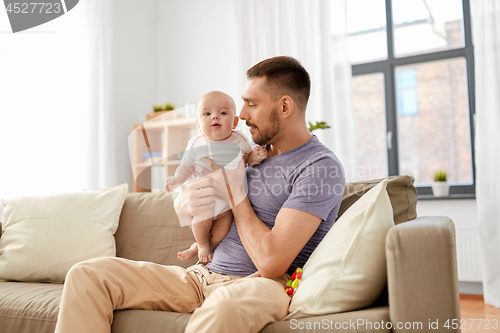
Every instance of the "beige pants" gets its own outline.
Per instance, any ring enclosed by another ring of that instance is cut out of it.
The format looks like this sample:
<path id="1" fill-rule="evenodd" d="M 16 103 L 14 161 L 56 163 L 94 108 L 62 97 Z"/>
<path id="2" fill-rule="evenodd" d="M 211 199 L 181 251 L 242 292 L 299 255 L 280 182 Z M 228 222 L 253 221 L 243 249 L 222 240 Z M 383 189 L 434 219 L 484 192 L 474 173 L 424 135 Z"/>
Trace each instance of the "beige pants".
<path id="1" fill-rule="evenodd" d="M 139 309 L 193 313 L 186 328 L 186 332 L 259 332 L 266 324 L 283 319 L 287 314 L 290 297 L 284 292 L 287 276 L 275 279 L 262 278 L 256 273 L 244 278 L 219 274 L 211 272 L 202 265 L 193 266 L 187 269 L 175 266 L 164 266 L 148 262 L 140 262 L 119 258 L 97 258 L 77 264 L 71 268 L 66 278 L 55 333 L 109 333 L 113 318 L 113 310 L 128 309 Z"/>

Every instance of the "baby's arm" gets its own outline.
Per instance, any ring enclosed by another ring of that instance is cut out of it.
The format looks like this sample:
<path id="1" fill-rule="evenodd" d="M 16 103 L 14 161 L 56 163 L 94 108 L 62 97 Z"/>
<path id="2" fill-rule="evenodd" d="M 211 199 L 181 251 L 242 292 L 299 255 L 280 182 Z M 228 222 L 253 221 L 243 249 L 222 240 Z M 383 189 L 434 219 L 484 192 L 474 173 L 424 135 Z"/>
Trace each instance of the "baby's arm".
<path id="1" fill-rule="evenodd" d="M 166 182 L 166 191 L 170 191 L 181 185 L 193 174 L 194 170 L 194 166 L 192 165 L 188 165 L 180 164 L 178 168 L 177 168 L 174 176 L 172 177 L 168 177 L 165 182 Z"/>
<path id="2" fill-rule="evenodd" d="M 265 147 L 261 146 L 256 146 L 249 154 L 245 155 L 245 163 L 249 166 L 253 166 L 260 163 L 265 159 L 268 157 L 267 150 Z"/>

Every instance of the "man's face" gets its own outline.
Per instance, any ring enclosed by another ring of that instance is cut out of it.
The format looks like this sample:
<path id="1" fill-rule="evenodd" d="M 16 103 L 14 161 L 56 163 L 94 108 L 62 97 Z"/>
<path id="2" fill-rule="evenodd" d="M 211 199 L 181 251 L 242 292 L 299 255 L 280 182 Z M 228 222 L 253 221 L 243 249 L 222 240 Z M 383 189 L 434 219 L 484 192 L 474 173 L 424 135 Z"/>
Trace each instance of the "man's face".
<path id="1" fill-rule="evenodd" d="M 198 125 L 200 129 L 210 140 L 219 141 L 226 139 L 231 135 L 232 131 L 237 126 L 238 119 L 235 115 L 235 111 L 233 103 L 229 99 L 228 97 L 222 94 L 214 94 L 209 96 L 206 96 L 198 103 L 197 118 Z"/>
<path id="2" fill-rule="evenodd" d="M 239 118 L 246 121 L 246 125 L 250 127 L 250 132 L 252 136 L 252 140 L 259 145 L 264 145 L 272 143 L 272 141 L 280 131 L 281 127 L 281 122 L 278 113 L 278 102 L 273 102 L 270 95 L 266 90 L 266 77 L 257 77 L 248 80 L 242 96 L 244 103 Z"/>

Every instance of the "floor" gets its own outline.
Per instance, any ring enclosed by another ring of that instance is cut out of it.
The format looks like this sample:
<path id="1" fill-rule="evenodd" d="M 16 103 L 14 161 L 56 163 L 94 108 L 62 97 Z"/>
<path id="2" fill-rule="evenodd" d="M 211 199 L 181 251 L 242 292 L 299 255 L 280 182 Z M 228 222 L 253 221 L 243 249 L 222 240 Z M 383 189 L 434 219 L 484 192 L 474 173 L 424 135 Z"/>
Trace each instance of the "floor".
<path id="1" fill-rule="evenodd" d="M 485 305 L 482 295 L 470 295 L 460 294 L 461 323 L 462 333 L 471 333 L 500 332 L 500 308 L 496 308 L 490 305 Z"/>

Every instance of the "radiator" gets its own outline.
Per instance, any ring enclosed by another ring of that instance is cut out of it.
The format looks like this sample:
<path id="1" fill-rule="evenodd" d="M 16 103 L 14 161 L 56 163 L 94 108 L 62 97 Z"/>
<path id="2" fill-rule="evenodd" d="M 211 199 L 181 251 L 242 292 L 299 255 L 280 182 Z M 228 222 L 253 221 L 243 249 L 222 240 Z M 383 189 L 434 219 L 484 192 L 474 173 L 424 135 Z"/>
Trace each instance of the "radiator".
<path id="1" fill-rule="evenodd" d="M 482 278 L 479 243 L 479 233 L 477 229 L 456 229 L 456 241 L 458 268 L 458 281 L 475 282 L 482 282 Z"/>

